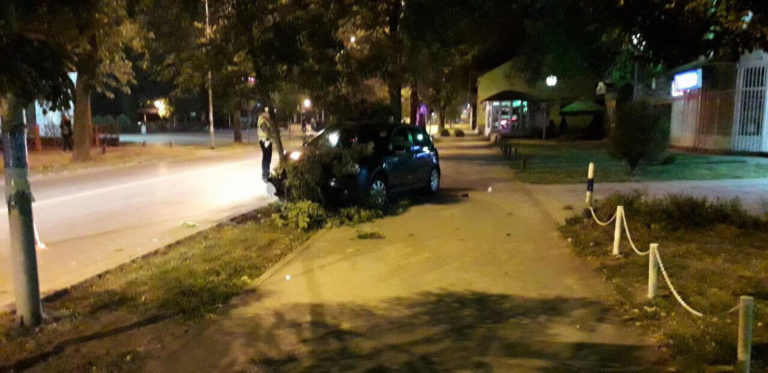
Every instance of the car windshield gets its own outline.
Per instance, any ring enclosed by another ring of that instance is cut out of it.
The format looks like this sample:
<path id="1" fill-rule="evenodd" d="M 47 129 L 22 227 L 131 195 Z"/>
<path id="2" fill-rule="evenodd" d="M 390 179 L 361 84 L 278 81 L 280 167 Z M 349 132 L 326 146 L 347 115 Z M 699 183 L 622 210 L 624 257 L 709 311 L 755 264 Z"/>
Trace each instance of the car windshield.
<path id="1" fill-rule="evenodd" d="M 376 149 L 382 146 L 386 141 L 388 130 L 386 127 L 370 125 L 358 125 L 353 127 L 330 127 L 323 131 L 308 144 L 310 147 L 317 148 L 349 147 L 355 144 L 373 144 Z"/>

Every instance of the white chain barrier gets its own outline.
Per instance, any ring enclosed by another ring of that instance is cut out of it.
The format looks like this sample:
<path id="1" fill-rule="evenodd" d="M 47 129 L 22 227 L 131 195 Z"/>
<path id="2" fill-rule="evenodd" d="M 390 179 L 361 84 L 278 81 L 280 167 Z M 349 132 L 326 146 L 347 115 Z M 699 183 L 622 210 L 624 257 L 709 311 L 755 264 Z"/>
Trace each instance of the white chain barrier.
<path id="1" fill-rule="evenodd" d="M 718 317 L 739 311 L 739 322 L 736 371 L 740 373 L 746 373 L 750 372 L 752 330 L 754 301 L 752 296 L 741 296 L 738 304 L 725 312 L 713 315 L 706 315 L 687 304 L 672 283 L 663 263 L 656 243 L 652 243 L 647 251 L 639 251 L 633 241 L 628 226 L 623 206 L 619 205 L 611 218 L 606 221 L 600 221 L 596 215 L 592 203 L 594 180 L 594 163 L 589 163 L 586 202 L 593 219 L 597 224 L 603 227 L 607 226 L 615 220 L 613 255 L 618 256 L 622 226 L 630 246 L 637 255 L 649 257 L 648 298 L 652 299 L 656 296 L 657 290 L 658 274 L 657 270 L 660 270 L 667 286 L 678 303 L 687 311 L 697 317 Z"/>
<path id="2" fill-rule="evenodd" d="M 676 289 L 673 285 L 664 266 L 658 251 L 658 247 L 651 247 L 648 251 L 653 250 L 653 258 L 656 262 L 663 276 L 668 287 L 675 298 L 680 304 L 682 307 L 692 314 L 698 317 L 702 317 L 705 315 L 703 313 L 694 309 L 685 302 L 679 294 Z"/>
<path id="3" fill-rule="evenodd" d="M 608 220 L 604 222 L 600 221 L 598 217 L 596 215 L 594 210 L 590 205 L 589 210 L 594 220 L 598 225 L 602 226 L 606 226 L 610 224 L 615 220 L 617 215 L 616 213 Z"/>
<path id="4" fill-rule="evenodd" d="M 646 251 L 640 251 L 635 245 L 633 241 L 629 232 L 628 227 L 626 220 L 626 215 L 624 211 L 623 210 L 623 205 L 622 208 L 622 221 L 625 233 L 627 237 L 628 242 L 630 243 L 630 247 L 635 251 L 635 253 L 641 256 L 649 255 L 651 251 L 651 249 L 650 249 Z"/>

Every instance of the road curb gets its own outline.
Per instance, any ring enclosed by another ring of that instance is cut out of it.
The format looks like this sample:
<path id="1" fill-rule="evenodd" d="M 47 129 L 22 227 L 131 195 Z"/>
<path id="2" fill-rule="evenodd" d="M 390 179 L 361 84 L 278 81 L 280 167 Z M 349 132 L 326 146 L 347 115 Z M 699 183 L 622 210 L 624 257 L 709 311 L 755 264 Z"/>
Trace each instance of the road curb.
<path id="1" fill-rule="evenodd" d="M 246 287 L 246 289 L 256 289 L 261 286 L 264 282 L 295 259 L 296 257 L 305 252 L 318 240 L 326 235 L 329 229 L 322 229 L 321 231 L 313 235 L 303 243 L 282 259 L 276 263 L 263 273 L 259 277 Z"/>

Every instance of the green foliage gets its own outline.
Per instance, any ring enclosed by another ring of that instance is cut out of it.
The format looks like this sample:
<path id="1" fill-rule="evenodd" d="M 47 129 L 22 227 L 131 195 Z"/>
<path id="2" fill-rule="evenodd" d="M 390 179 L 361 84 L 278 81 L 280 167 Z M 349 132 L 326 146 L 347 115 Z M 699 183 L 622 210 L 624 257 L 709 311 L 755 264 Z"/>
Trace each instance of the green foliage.
<path id="1" fill-rule="evenodd" d="M 359 170 L 358 165 L 363 158 L 369 156 L 373 150 L 370 144 L 354 144 L 349 147 L 305 147 L 303 156 L 299 161 L 289 162 L 277 171 L 278 175 L 284 172 L 286 177 L 284 186 L 287 190 L 287 198 L 291 201 L 310 200 L 325 205 L 327 199 L 322 190 L 328 176 L 339 178 L 357 175 Z"/>
<path id="2" fill-rule="evenodd" d="M 320 203 L 324 203 L 324 197 L 322 191 L 323 183 L 325 159 L 322 155 L 310 154 L 305 154 L 300 161 L 294 162 L 286 162 L 279 168 L 276 171 L 278 175 L 285 173 L 285 179 L 283 187 L 286 189 L 286 198 L 290 201 L 295 201 L 306 200 Z"/>
<path id="3" fill-rule="evenodd" d="M 111 126 L 117 123 L 114 117 L 110 115 L 106 115 L 102 118 L 103 122 L 99 124 L 102 124 L 106 126 Z"/>
<path id="4" fill-rule="evenodd" d="M 583 1 L 590 13 L 597 15 L 598 23 L 596 28 L 603 30 L 607 42 L 617 48 L 628 50 L 637 59 L 653 63 L 663 63 L 668 66 L 677 66 L 697 59 L 701 56 L 710 56 L 715 58 L 734 59 L 747 50 L 768 48 L 768 8 L 763 1 L 727 1 L 696 0 L 678 1 L 656 0 L 626 0 L 618 2 L 613 0 Z M 752 13 L 751 21 L 745 23 L 745 15 Z M 640 39 L 635 42 L 632 37 L 640 34 Z"/>
<path id="5" fill-rule="evenodd" d="M 441 137 L 450 137 L 451 134 L 449 129 L 444 128 L 442 129 L 441 129 L 439 133 Z"/>
<path id="6" fill-rule="evenodd" d="M 128 116 L 124 114 L 120 114 L 117 118 L 116 121 L 119 128 L 120 133 L 130 133 L 139 132 L 140 130 L 139 126 L 132 125 L 132 122 Z"/>
<path id="7" fill-rule="evenodd" d="M 21 109 L 37 99 L 41 99 L 49 103 L 49 107 L 53 109 L 69 107 L 70 101 L 74 94 L 74 86 L 68 75 L 74 60 L 63 45 L 45 34 L 45 27 L 40 23 L 42 5 L 28 0 L 11 0 L 0 2 L 0 53 L 3 57 L 0 61 L 0 115 L 3 119 L 3 132 L 13 132 L 23 130 L 20 119 Z M 62 7 L 75 6 L 68 3 Z M 52 5 L 55 9 L 58 4 Z"/>
<path id="8" fill-rule="evenodd" d="M 340 225 L 347 225 L 356 226 L 360 224 L 372 221 L 383 217 L 383 212 L 380 210 L 362 208 L 358 206 L 353 206 L 340 209 L 337 214 L 337 223 Z"/>
<path id="9" fill-rule="evenodd" d="M 738 199 L 711 201 L 703 197 L 673 194 L 659 198 L 651 199 L 646 198 L 642 192 L 634 191 L 630 193 L 621 193 L 613 194 L 599 202 L 596 212 L 599 216 L 611 216 L 618 205 L 622 205 L 633 222 L 647 226 L 670 231 L 675 231 L 681 229 L 709 229 L 716 225 L 721 224 L 729 225 L 743 229 L 757 229 L 766 225 L 764 221 L 748 213 L 743 207 Z"/>
<path id="10" fill-rule="evenodd" d="M 301 200 L 294 202 L 287 202 L 281 205 L 276 213 L 272 214 L 272 219 L 279 227 L 288 227 L 302 231 L 308 231 L 328 226 L 349 226 L 356 227 L 360 225 L 383 217 L 384 213 L 380 210 L 363 208 L 356 206 L 348 207 L 335 210 L 326 209 L 316 202 Z"/>
<path id="11" fill-rule="evenodd" d="M 669 121 L 670 115 L 668 110 L 642 102 L 633 102 L 620 105 L 617 113 L 616 126 L 611 136 L 609 153 L 616 158 L 624 160 L 632 173 L 643 162 L 652 162 L 657 160 L 667 148 L 669 137 Z"/>
<path id="12" fill-rule="evenodd" d="M 454 132 L 454 136 L 457 137 L 465 137 L 465 134 L 463 130 L 461 129 L 455 129 Z"/>
<path id="13" fill-rule="evenodd" d="M 326 224 L 328 217 L 328 213 L 320 204 L 310 201 L 306 201 L 289 202 L 282 205 L 277 213 L 273 214 L 272 219 L 277 225 L 281 227 L 285 226 L 297 229 L 303 231 L 308 231 L 322 227 Z"/>

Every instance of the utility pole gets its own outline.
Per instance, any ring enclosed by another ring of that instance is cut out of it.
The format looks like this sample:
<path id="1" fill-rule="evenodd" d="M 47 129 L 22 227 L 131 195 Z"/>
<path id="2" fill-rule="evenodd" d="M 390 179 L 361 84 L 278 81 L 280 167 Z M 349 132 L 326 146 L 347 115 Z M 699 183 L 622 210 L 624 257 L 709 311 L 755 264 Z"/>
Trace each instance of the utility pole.
<path id="1" fill-rule="evenodd" d="M 209 130 L 211 143 L 210 146 L 211 149 L 215 149 L 214 126 L 213 104 L 212 101 L 213 98 L 212 93 L 212 74 L 209 69 L 207 74 L 208 96 L 208 100 L 209 108 L 208 106 L 209 118 Z M 206 40 L 210 42 L 211 31 L 209 21 L 209 11 L 208 0 L 205 0 L 206 31 Z"/>
<path id="2" fill-rule="evenodd" d="M 28 178 L 28 170 L 26 140 L 26 131 L 21 118 L 17 117 L 21 110 L 15 110 L 13 102 L 10 106 L 10 124 L 3 129 L 3 140 L 5 175 L 5 191 L 8 213 L 12 265 L 13 269 L 14 291 L 16 306 L 16 318 L 18 323 L 23 326 L 32 327 L 39 325 L 42 321 L 42 317 L 35 247 L 35 238 L 32 211 L 32 196 Z"/>

